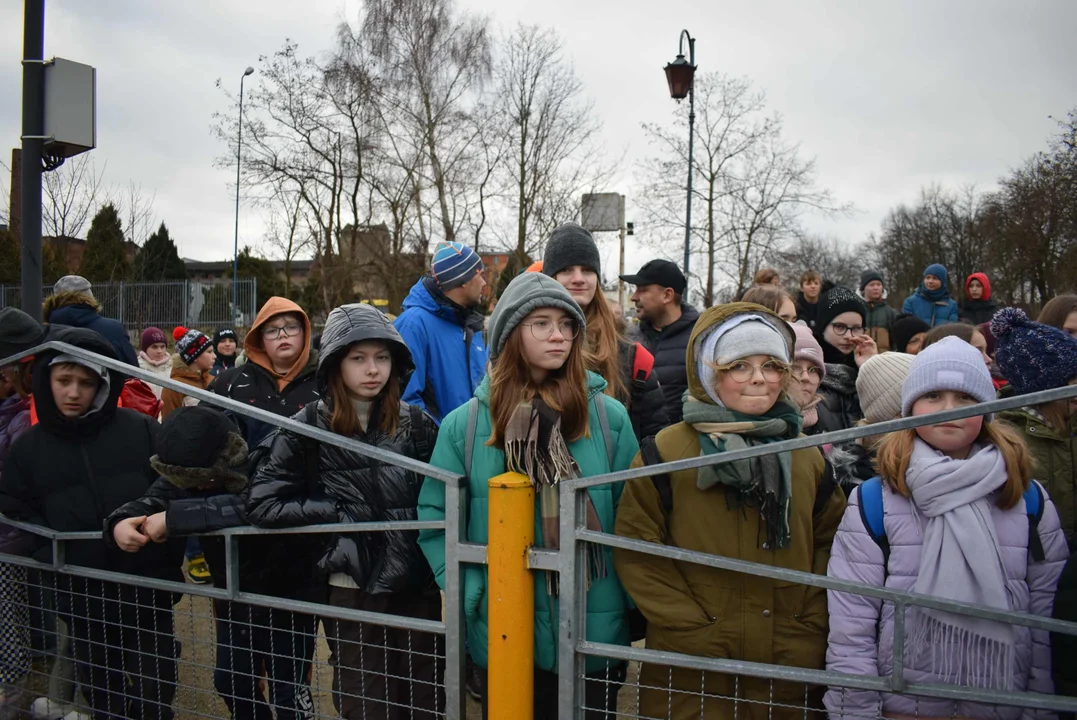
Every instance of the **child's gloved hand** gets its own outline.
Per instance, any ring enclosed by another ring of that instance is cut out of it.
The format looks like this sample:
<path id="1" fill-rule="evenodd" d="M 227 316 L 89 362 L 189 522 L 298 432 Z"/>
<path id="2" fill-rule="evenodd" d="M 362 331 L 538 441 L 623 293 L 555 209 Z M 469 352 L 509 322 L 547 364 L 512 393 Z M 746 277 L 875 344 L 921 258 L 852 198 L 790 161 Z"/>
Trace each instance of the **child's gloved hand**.
<path id="1" fill-rule="evenodd" d="M 168 537 L 165 512 L 160 512 L 148 517 L 142 526 L 141 531 L 143 535 L 157 543 L 163 543 Z"/>
<path id="2" fill-rule="evenodd" d="M 140 529 L 143 523 L 147 520 L 146 516 L 126 518 L 118 522 L 113 528 L 113 538 L 117 546 L 125 552 L 134 553 L 141 549 L 149 540 Z"/>

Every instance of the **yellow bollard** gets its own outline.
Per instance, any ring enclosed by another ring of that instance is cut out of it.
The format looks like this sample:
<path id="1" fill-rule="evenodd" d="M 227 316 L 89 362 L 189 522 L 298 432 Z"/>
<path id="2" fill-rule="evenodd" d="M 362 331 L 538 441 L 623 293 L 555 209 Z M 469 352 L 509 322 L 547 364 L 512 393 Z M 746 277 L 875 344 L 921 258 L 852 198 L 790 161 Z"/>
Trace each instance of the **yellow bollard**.
<path id="1" fill-rule="evenodd" d="M 487 701 L 491 720 L 531 720 L 533 716 L 534 672 L 534 578 L 528 567 L 528 552 L 534 542 L 535 507 L 533 487 L 528 477 L 519 473 L 509 472 L 489 479 L 487 564 L 488 568 L 488 674 Z"/>

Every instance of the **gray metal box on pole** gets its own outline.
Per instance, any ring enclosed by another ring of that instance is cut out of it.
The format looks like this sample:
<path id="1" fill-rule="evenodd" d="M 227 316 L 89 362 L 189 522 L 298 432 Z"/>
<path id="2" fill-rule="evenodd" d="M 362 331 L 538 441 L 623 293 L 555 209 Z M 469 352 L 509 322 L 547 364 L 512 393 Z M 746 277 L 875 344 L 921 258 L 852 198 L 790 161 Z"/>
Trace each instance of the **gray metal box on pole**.
<path id="1" fill-rule="evenodd" d="M 92 66 L 60 58 L 55 58 L 45 63 L 44 118 L 44 152 L 46 156 L 70 157 L 92 149 L 96 147 L 96 70 Z"/>

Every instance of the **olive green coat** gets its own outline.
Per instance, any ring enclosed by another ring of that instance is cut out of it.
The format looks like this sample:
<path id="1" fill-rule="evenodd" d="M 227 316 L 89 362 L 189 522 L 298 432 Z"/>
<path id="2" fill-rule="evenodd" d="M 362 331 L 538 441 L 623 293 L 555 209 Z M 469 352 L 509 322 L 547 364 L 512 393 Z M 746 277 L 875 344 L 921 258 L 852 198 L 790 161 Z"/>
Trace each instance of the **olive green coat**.
<path id="1" fill-rule="evenodd" d="M 648 621 L 647 648 L 703 656 L 818 669 L 824 668 L 828 631 L 826 591 L 649 555 L 614 549 L 614 561 L 622 583 Z M 813 512 L 818 488 L 824 476 L 824 460 L 818 449 L 810 448 L 792 453 L 792 490 L 789 546 L 779 550 L 764 548 L 761 541 L 766 535 L 757 510 L 729 508 L 723 488 L 698 489 L 695 469 L 671 474 L 673 509 L 668 518 L 650 478 L 627 481 L 618 510 L 615 530 L 617 535 L 784 568 L 826 574 L 832 540 L 846 506 L 843 492 L 836 485 L 817 516 Z M 804 711 L 771 706 L 780 703 L 803 708 L 807 692 L 803 685 L 754 679 L 693 671 L 646 663 L 641 670 L 640 712 L 648 717 L 691 718 L 708 718 L 803 718 Z M 681 422 L 657 434 L 656 443 L 664 461 L 695 457 L 701 452 L 698 432 Z M 723 320 L 744 304 L 714 308 L 701 316 L 688 349 L 689 391 L 700 401 L 709 402 L 694 369 L 695 336 L 702 328 Z M 813 688 L 809 696 L 816 701 L 819 692 Z M 727 699 L 736 696 L 742 700 L 736 704 Z M 632 466 L 642 464 L 638 456 Z"/>
<path id="2" fill-rule="evenodd" d="M 1068 538 L 1073 538 L 1077 524 L 1077 447 L 1073 437 L 1077 432 L 1077 414 L 1071 418 L 1069 432 L 1065 434 L 1047 424 L 1043 416 L 1033 408 L 1023 408 L 1000 413 L 999 417 L 1014 426 L 1024 438 L 1032 460 L 1032 476 L 1045 487 L 1059 514 L 1062 528 Z"/>

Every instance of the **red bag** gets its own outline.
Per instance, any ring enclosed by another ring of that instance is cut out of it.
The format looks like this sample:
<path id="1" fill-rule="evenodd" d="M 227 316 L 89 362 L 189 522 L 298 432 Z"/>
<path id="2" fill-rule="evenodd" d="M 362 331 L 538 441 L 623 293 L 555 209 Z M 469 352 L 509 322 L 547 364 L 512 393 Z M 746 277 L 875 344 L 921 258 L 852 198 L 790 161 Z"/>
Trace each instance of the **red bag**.
<path id="1" fill-rule="evenodd" d="M 127 378 L 118 400 L 117 406 L 131 409 L 150 416 L 156 419 L 160 414 L 163 404 L 156 396 L 151 386 L 143 380 L 136 378 Z"/>

